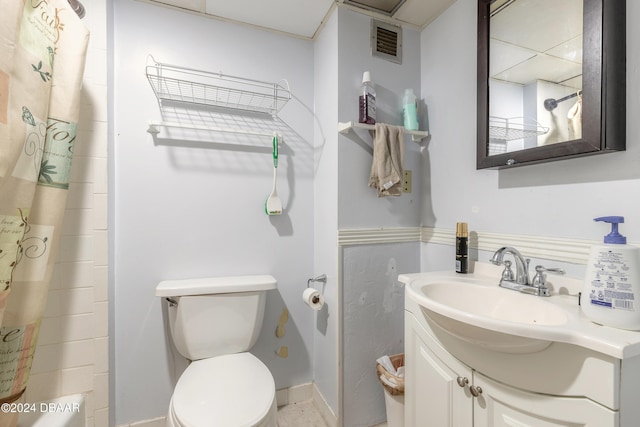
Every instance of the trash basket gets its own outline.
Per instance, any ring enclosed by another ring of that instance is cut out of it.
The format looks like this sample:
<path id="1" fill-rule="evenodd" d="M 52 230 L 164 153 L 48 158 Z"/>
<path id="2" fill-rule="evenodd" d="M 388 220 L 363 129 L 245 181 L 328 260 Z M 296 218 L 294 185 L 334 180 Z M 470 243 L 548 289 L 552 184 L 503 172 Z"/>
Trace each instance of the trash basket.
<path id="1" fill-rule="evenodd" d="M 404 389 L 405 383 L 404 378 L 391 373 L 378 362 L 377 367 L 378 377 L 384 389 L 385 399 L 385 405 L 387 417 L 387 427 L 404 427 Z M 396 354 L 389 357 L 394 368 L 397 369 L 404 366 L 404 354 Z M 396 384 L 394 387 L 392 384 Z"/>

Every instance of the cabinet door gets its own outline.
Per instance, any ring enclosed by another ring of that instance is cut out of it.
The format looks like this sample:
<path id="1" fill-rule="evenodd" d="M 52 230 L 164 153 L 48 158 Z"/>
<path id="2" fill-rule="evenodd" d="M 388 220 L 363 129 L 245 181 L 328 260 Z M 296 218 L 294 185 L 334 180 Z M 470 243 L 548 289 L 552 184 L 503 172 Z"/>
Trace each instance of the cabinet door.
<path id="1" fill-rule="evenodd" d="M 472 401 L 470 397 L 469 387 L 472 376 L 472 371 L 449 355 L 443 354 L 447 360 L 446 364 L 432 351 L 428 347 L 420 336 L 421 327 L 417 322 L 411 326 L 407 325 L 407 338 L 405 350 L 405 427 L 470 427 L 472 423 Z M 463 385 L 458 385 L 458 377 Z"/>
<path id="2" fill-rule="evenodd" d="M 473 379 L 473 386 L 481 388 L 482 392 L 474 400 L 474 427 L 581 427 L 615 427 L 619 426 L 618 413 L 596 403 L 586 398 L 577 398 L 559 397 L 527 392 L 498 383 L 476 372 Z"/>

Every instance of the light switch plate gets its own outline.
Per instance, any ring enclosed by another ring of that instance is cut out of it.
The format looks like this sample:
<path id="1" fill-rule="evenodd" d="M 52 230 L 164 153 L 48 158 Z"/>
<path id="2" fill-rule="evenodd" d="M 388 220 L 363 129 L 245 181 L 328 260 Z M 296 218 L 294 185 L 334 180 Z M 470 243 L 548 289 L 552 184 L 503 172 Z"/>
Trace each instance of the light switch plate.
<path id="1" fill-rule="evenodd" d="M 412 189 L 412 171 L 410 170 L 405 170 L 404 172 L 403 185 L 403 192 L 407 193 L 411 193 Z"/>

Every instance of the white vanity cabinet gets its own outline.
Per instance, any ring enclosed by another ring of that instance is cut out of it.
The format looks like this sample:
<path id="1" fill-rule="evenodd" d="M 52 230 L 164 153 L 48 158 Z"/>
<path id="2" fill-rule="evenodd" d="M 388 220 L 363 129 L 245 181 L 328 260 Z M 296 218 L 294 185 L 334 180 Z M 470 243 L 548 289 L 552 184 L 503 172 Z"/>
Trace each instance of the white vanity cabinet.
<path id="1" fill-rule="evenodd" d="M 405 427 L 464 427 L 473 425 L 472 398 L 469 388 L 472 380 L 472 370 L 452 357 L 441 360 L 442 354 L 436 355 L 424 341 L 424 334 L 412 315 L 407 313 L 405 323 Z"/>
<path id="2" fill-rule="evenodd" d="M 480 374 L 474 372 L 473 385 L 477 389 L 481 391 L 473 401 L 474 422 L 468 426 L 481 427 L 556 427 L 576 426 L 595 427 L 618 426 L 618 413 L 585 398 L 565 397 L 538 394 L 524 391 L 498 383 Z M 535 369 L 530 372 L 535 376 Z"/>
<path id="3" fill-rule="evenodd" d="M 557 369 L 567 371 L 562 363 L 554 364 L 555 354 L 550 350 L 539 352 L 539 363 L 536 363 L 535 353 L 530 355 L 516 354 L 501 355 L 496 352 L 496 361 L 486 360 L 493 351 L 453 341 L 429 324 L 418 306 L 412 306 L 409 302 L 405 314 L 405 369 L 406 377 L 405 400 L 405 427 L 550 427 L 554 426 L 631 427 L 640 425 L 640 418 L 623 424 L 619 421 L 620 412 L 586 397 L 579 390 L 591 387 L 602 390 L 603 395 L 618 394 L 614 389 L 620 385 L 615 375 L 621 373 L 621 364 L 612 359 L 577 355 L 571 363 L 581 364 L 571 374 L 553 373 Z M 466 352 L 479 354 L 468 354 L 464 363 L 458 358 Z M 610 401 L 615 405 L 621 401 L 614 395 Z M 450 344 L 457 358 L 446 349 Z M 478 362 L 480 370 L 473 366 L 474 360 Z M 580 375 L 594 375 L 586 380 Z M 511 378 L 518 386 L 509 384 Z"/>

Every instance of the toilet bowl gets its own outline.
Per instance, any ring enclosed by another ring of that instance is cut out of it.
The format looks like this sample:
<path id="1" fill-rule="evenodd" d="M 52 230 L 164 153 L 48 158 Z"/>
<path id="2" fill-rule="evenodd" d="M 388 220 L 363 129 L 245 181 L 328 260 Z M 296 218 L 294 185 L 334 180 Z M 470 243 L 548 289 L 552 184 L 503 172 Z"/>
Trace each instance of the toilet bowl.
<path id="1" fill-rule="evenodd" d="M 171 399 L 166 420 L 167 427 L 277 427 L 277 412 L 275 382 L 267 366 L 248 351 L 255 343 L 262 327 L 267 289 L 276 289 L 276 281 L 271 275 L 257 276 L 240 276 L 203 279 L 163 281 L 156 287 L 156 295 L 166 298 L 169 304 L 168 310 L 171 335 L 178 351 L 191 362 L 178 380 Z"/>
<path id="2" fill-rule="evenodd" d="M 274 380 L 268 368 L 258 359 L 250 353 L 237 353 L 192 362 L 180 378 L 174 390 L 167 418 L 167 426 L 176 427 L 209 426 L 218 427 L 275 427 L 277 414 Z"/>

